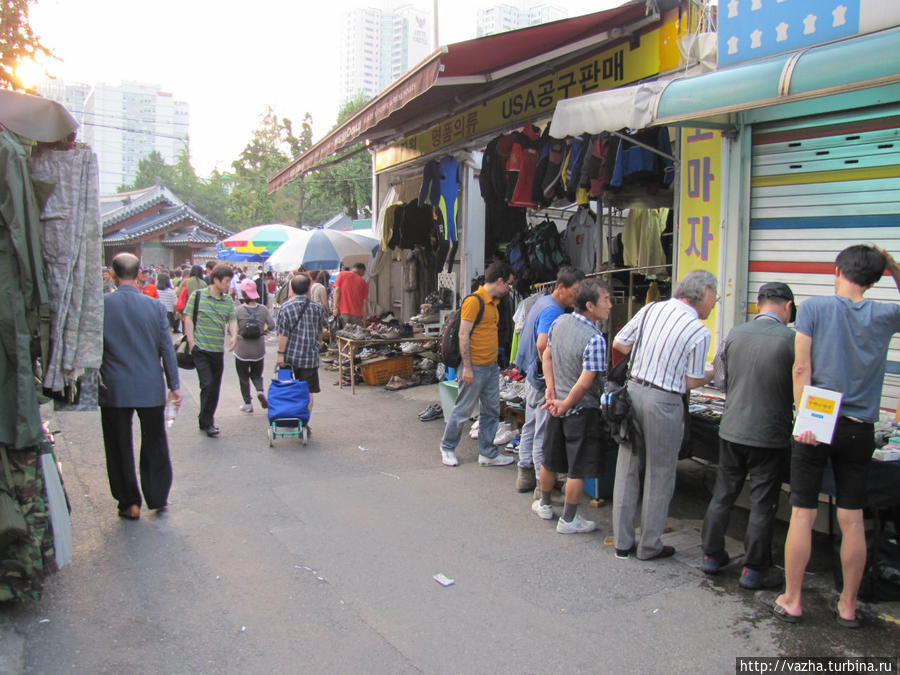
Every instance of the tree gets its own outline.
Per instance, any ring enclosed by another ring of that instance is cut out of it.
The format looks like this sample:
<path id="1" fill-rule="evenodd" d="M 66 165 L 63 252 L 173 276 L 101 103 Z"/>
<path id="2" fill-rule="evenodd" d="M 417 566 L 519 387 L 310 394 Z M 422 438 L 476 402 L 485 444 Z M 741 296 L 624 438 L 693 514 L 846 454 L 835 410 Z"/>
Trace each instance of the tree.
<path id="1" fill-rule="evenodd" d="M 170 189 L 174 187 L 175 181 L 175 168 L 167 164 L 161 154 L 154 150 L 139 161 L 137 173 L 132 184 L 128 185 L 121 185 L 116 192 L 123 192 L 150 187 L 160 180 Z"/>
<path id="2" fill-rule="evenodd" d="M 229 219 L 241 227 L 270 222 L 291 222 L 297 218 L 300 187 L 295 183 L 290 184 L 272 194 L 268 194 L 268 177 L 288 164 L 295 151 L 299 153 L 304 141 L 304 129 L 299 138 L 293 135 L 292 124 L 289 119 L 280 119 L 268 105 L 261 119 L 261 126 L 253 132 L 253 137 L 232 165 L 234 172 L 234 187 L 229 202 Z M 311 140 L 311 127 L 308 135 Z"/>
<path id="3" fill-rule="evenodd" d="M 40 55 L 50 57 L 54 56 L 50 50 L 42 44 L 31 28 L 29 21 L 29 6 L 36 0 L 3 0 L 0 4 L 0 88 L 19 90 L 26 88 L 14 72 L 18 65 L 29 59 L 33 61 Z"/>
<path id="4" fill-rule="evenodd" d="M 363 148 L 361 143 L 345 150 L 347 158 L 331 166 L 314 172 L 315 178 L 321 182 L 323 198 L 333 203 L 353 219 L 359 218 L 361 214 L 371 213 L 371 157 Z M 362 95 L 344 104 L 339 111 L 335 128 L 347 120 L 359 109 L 368 102 L 368 98 Z"/>

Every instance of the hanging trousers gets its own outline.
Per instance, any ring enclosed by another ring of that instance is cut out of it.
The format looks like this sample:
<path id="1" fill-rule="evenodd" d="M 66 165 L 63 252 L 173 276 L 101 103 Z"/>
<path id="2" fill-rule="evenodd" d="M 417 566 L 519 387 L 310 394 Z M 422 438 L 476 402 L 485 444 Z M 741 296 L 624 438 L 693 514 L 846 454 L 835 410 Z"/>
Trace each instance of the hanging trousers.
<path id="1" fill-rule="evenodd" d="M 166 505 L 173 475 L 164 421 L 164 406 L 135 408 L 122 408 L 101 406 L 101 420 L 111 495 L 117 500 L 119 509 L 123 510 L 133 505 L 142 506 L 141 491 L 149 509 L 157 509 Z M 141 430 L 141 443 L 139 464 L 141 489 L 139 492 L 135 468 L 132 429 L 133 414 L 136 410 L 140 422 Z"/>

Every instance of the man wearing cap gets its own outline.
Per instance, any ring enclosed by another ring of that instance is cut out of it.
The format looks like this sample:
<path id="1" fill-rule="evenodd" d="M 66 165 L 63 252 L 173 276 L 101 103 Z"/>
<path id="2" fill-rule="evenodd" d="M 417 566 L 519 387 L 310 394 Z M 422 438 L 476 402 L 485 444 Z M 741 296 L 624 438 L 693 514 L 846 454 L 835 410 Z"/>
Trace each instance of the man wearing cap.
<path id="1" fill-rule="evenodd" d="M 715 574 L 731 560 L 725 549 L 725 537 L 731 510 L 749 474 L 750 514 L 744 541 L 744 564 L 739 583 L 744 588 L 753 590 L 780 586 L 784 579 L 783 573 L 772 564 L 772 538 L 780 488 L 789 456 L 793 411 L 792 370 L 794 359 L 794 331 L 786 326 L 796 315 L 793 292 L 785 283 L 764 283 L 758 291 L 757 302 L 758 314 L 754 319 L 731 329 L 716 357 L 714 383 L 727 394 L 719 435 L 719 458 L 715 488 L 702 525 L 703 573 Z"/>

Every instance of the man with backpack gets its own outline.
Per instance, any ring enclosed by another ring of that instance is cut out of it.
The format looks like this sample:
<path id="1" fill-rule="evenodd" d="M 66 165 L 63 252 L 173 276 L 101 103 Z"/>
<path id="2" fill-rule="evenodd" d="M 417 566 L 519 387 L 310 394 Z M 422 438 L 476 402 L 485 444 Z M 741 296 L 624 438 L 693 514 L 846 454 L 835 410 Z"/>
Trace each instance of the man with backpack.
<path id="1" fill-rule="evenodd" d="M 500 454 L 493 442 L 499 422 L 499 388 L 498 345 L 499 300 L 510 291 L 514 278 L 511 267 L 506 262 L 494 262 L 486 269 L 484 283 L 476 292 L 464 299 L 460 309 L 459 348 L 461 359 L 458 396 L 441 441 L 442 464 L 455 467 L 459 464 L 455 451 L 460 439 L 462 426 L 474 410 L 476 403 L 480 402 L 480 416 L 478 441 L 480 466 L 500 466 L 514 463 L 514 458 Z"/>

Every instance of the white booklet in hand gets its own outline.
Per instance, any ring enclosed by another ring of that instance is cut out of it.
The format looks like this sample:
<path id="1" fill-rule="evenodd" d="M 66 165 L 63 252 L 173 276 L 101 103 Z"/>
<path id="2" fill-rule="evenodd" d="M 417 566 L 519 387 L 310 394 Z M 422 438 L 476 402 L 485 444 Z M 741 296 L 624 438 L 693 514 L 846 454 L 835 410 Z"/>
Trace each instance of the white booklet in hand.
<path id="1" fill-rule="evenodd" d="M 796 418 L 792 434 L 797 437 L 803 432 L 808 430 L 813 432 L 818 442 L 830 444 L 832 440 L 835 427 L 839 414 L 842 393 L 807 385 L 803 389 L 801 402 Z"/>

